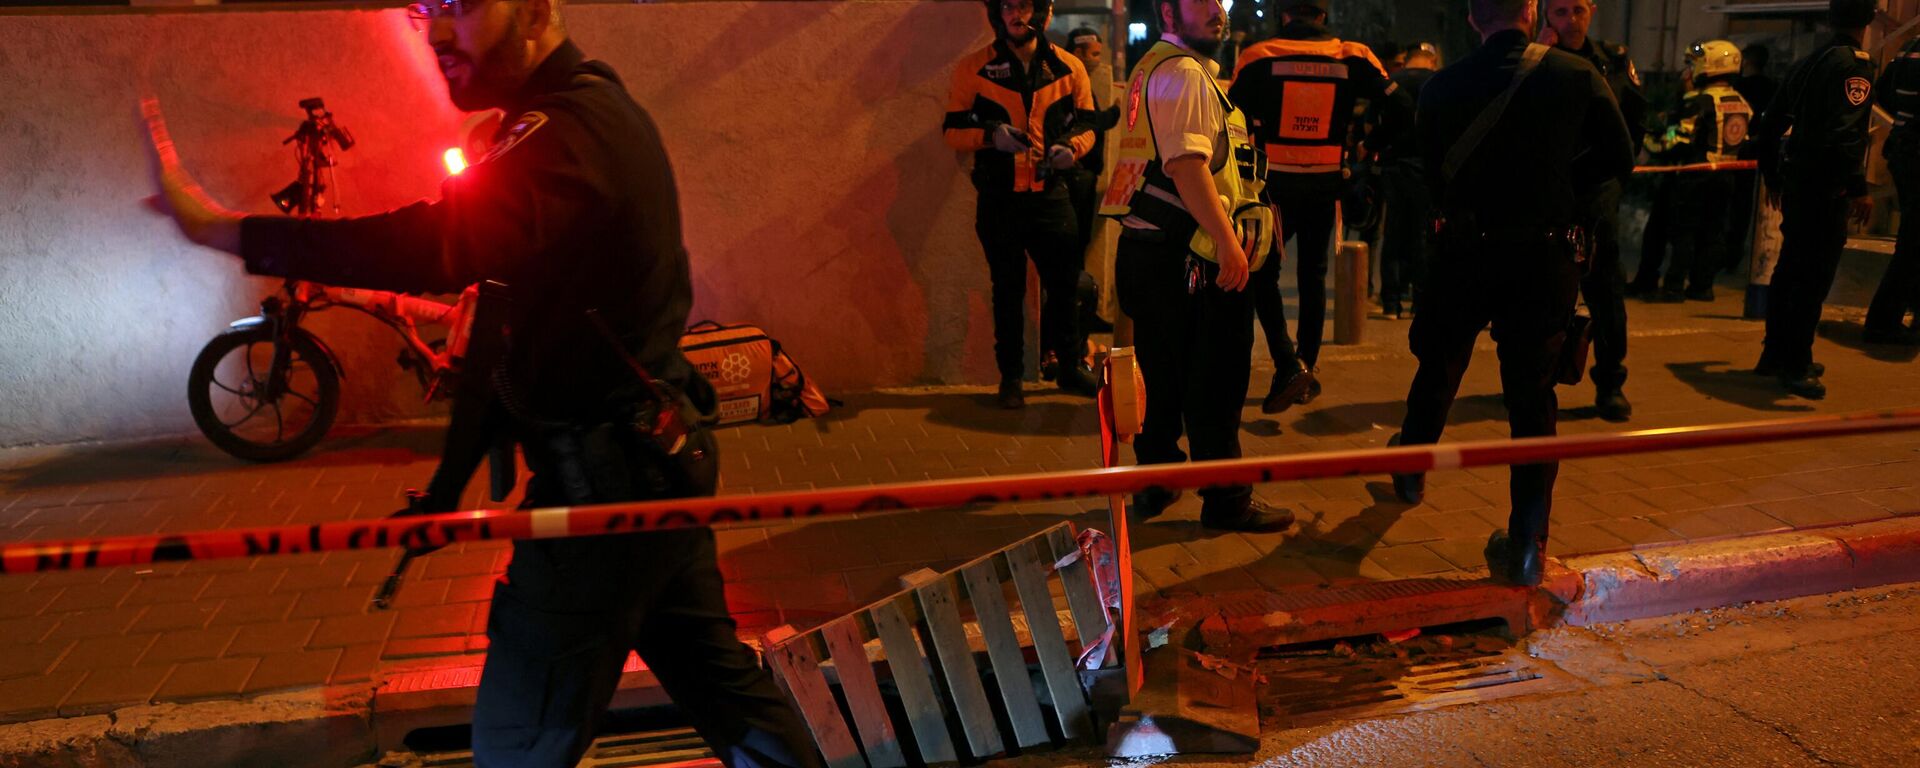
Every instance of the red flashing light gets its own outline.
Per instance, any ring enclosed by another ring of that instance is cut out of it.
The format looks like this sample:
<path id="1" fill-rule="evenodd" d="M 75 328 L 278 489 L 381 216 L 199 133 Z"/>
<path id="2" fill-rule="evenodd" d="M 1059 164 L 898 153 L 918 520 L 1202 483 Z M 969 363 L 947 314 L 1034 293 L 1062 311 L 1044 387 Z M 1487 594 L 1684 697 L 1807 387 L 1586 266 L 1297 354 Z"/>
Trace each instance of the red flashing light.
<path id="1" fill-rule="evenodd" d="M 443 155 L 443 161 L 450 175 L 457 175 L 463 172 L 468 165 L 462 150 L 458 147 L 447 149 Z"/>

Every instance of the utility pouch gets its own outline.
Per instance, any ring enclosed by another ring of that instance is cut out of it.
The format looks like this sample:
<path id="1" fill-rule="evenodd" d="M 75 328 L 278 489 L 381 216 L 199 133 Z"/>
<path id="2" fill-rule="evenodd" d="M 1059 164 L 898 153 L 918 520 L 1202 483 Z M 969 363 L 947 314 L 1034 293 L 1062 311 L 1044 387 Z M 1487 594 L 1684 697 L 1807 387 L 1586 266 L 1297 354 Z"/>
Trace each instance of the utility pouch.
<path id="1" fill-rule="evenodd" d="M 1592 322 L 1587 314 L 1575 313 L 1570 318 L 1555 366 L 1554 377 L 1559 384 L 1576 385 L 1582 381 L 1589 357 Z"/>

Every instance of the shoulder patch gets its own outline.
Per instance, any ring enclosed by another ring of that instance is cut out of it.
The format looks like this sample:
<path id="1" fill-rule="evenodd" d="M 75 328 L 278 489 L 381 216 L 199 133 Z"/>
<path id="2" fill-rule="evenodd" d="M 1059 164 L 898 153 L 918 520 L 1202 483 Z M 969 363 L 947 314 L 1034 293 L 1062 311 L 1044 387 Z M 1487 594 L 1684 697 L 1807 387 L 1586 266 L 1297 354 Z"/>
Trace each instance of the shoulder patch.
<path id="1" fill-rule="evenodd" d="M 1867 102 L 1871 91 L 1871 84 L 1868 79 L 1861 77 L 1850 77 L 1844 82 L 1845 95 L 1849 103 L 1855 107 L 1861 106 Z"/>
<path id="2" fill-rule="evenodd" d="M 486 162 L 503 155 L 547 123 L 549 119 L 543 112 L 530 111 L 521 115 L 492 146 L 479 162 Z"/>
<path id="3" fill-rule="evenodd" d="M 1853 54 L 1855 58 L 1865 61 L 1871 61 L 1871 56 L 1867 51 L 1858 49 L 1853 49 Z"/>
<path id="4" fill-rule="evenodd" d="M 1626 73 L 1629 80 L 1634 86 L 1638 87 L 1642 86 L 1642 82 L 1632 61 L 1628 59 L 1626 67 Z"/>

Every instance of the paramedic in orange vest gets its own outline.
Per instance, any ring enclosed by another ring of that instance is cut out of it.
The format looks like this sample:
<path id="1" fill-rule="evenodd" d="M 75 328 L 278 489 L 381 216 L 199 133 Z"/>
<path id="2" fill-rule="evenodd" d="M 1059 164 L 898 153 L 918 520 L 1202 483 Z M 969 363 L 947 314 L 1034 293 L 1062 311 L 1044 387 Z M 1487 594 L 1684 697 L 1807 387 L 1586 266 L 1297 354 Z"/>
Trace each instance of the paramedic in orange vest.
<path id="1" fill-rule="evenodd" d="M 988 17 L 996 37 L 990 45 L 962 60 L 954 71 L 944 124 L 945 139 L 954 150 L 974 153 L 971 179 L 977 191 L 976 230 L 989 266 L 996 363 L 1001 377 L 996 401 L 1004 408 L 1023 408 L 1024 316 L 1027 259 L 1031 258 L 1041 281 L 1042 378 L 1056 380 L 1062 389 L 1086 395 L 1096 394 L 1099 382 L 1085 362 L 1084 340 L 1076 326 L 1076 293 L 1082 261 L 1077 218 L 1070 197 L 1070 181 L 1077 161 L 1093 147 L 1095 111 L 1085 67 L 1075 56 L 1048 41 L 1044 33 L 1051 11 L 1051 0 L 987 0 Z"/>
<path id="2" fill-rule="evenodd" d="M 1413 108 L 1366 45 L 1337 39 L 1327 31 L 1327 0 L 1296 0 L 1282 9 L 1279 35 L 1241 50 L 1230 93 L 1235 104 L 1247 114 L 1253 136 L 1267 153 L 1270 177 L 1267 192 L 1280 211 L 1280 230 L 1296 243 L 1300 302 L 1297 353 L 1289 339 L 1278 281 L 1281 258 L 1270 259 L 1248 285 L 1277 371 L 1261 409 L 1270 415 L 1309 401 L 1321 391 L 1314 373 L 1322 338 L 1326 309 L 1326 274 L 1336 207 L 1346 184 L 1346 143 L 1356 99 L 1368 99 L 1380 106 L 1381 125 L 1368 136 L 1368 147 L 1390 143 L 1408 128 Z"/>

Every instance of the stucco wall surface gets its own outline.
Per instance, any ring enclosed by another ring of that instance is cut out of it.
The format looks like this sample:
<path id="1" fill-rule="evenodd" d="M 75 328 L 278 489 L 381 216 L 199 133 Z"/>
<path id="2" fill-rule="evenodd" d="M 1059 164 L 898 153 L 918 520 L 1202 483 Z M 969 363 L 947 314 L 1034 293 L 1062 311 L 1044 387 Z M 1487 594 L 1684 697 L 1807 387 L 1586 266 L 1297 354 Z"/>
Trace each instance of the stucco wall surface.
<path id="1" fill-rule="evenodd" d="M 190 246 L 141 203 L 153 187 L 134 107 L 141 96 L 158 97 L 187 164 L 218 199 L 248 211 L 271 212 L 268 195 L 294 178 L 294 156 L 281 142 L 300 122 L 299 99 L 319 95 L 360 141 L 338 168 L 343 213 L 371 213 L 437 194 L 441 151 L 455 144 L 463 117 L 449 105 L 429 51 L 399 10 L 0 17 L 0 436 L 0 446 L 192 431 L 184 396 L 188 367 L 201 346 L 230 320 L 251 314 L 278 283 L 245 276 L 231 257 Z M 694 318 L 761 323 L 829 389 L 992 378 L 985 270 L 972 233 L 973 198 L 958 157 L 942 144 L 938 128 L 950 67 L 987 38 L 979 5 L 968 2 L 704 3 L 582 6 L 569 9 L 568 26 L 589 56 L 610 62 L 661 126 L 678 177 L 697 294 Z M 399 341 L 372 320 L 333 311 L 314 317 L 310 326 L 340 354 L 347 372 L 342 422 L 381 421 L 428 414 L 416 385 L 392 363 Z"/>

